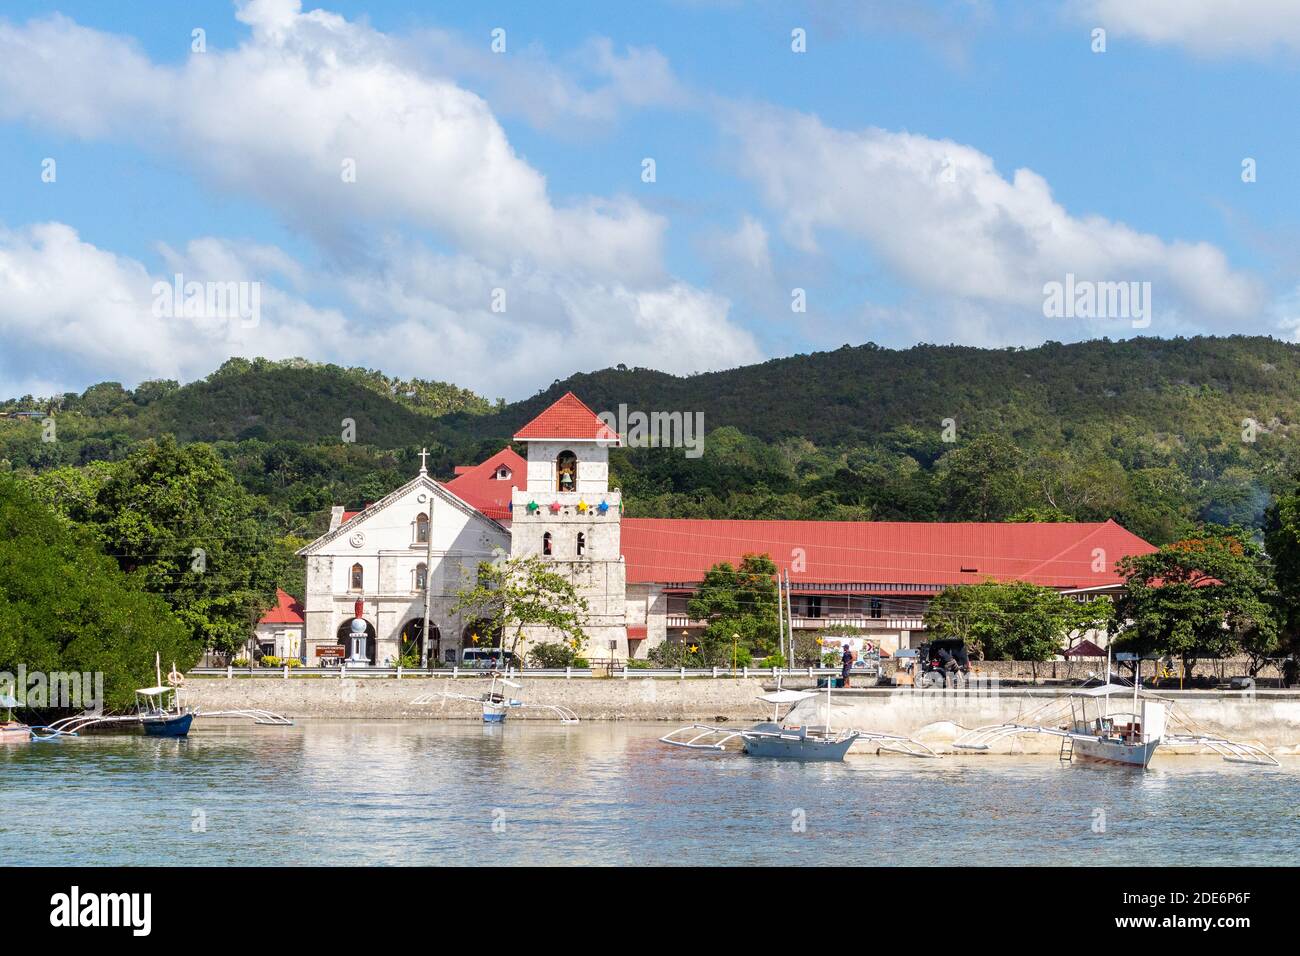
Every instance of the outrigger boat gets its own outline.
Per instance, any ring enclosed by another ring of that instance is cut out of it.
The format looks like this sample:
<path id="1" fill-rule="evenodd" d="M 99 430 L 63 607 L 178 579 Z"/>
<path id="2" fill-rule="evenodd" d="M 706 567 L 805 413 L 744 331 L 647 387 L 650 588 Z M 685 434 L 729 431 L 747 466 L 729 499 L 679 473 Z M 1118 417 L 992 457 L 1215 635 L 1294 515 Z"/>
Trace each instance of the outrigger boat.
<path id="1" fill-rule="evenodd" d="M 820 696 L 816 691 L 778 690 L 757 696 L 758 700 L 773 706 L 773 718 L 744 729 L 733 729 L 698 723 L 679 728 L 660 738 L 662 743 L 693 750 L 724 751 L 737 744 L 749 756 L 806 761 L 841 761 L 858 740 L 877 743 L 877 749 L 917 757 L 938 757 L 925 745 L 908 737 L 851 729 L 833 731 L 831 725 L 831 689 L 828 683 L 826 690 L 826 720 L 823 726 L 785 725 L 781 722 L 780 707 L 790 705 L 785 715 L 787 719 L 798 704 Z"/>
<path id="2" fill-rule="evenodd" d="M 108 715 L 87 712 L 53 721 L 50 725 L 29 728 L 31 740 L 51 740 L 67 736 L 74 736 L 92 727 L 115 726 L 138 726 L 146 736 L 170 738 L 186 738 L 195 718 L 241 717 L 252 719 L 256 724 L 283 726 L 292 726 L 292 721 L 278 714 L 260 709 L 204 712 L 181 705 L 178 693 L 184 678 L 173 667 L 166 686 L 162 682 L 159 661 L 156 656 L 157 686 L 136 690 L 136 714 Z"/>
<path id="3" fill-rule="evenodd" d="M 448 692 L 422 695 L 411 702 L 415 705 L 426 705 L 436 701 L 459 700 L 481 705 L 483 722 L 497 724 L 503 723 L 510 710 L 528 708 L 551 711 L 562 723 L 571 724 L 580 722 L 577 714 L 569 708 L 558 705 L 542 704 L 530 704 L 509 695 L 508 689 L 522 690 L 522 685 L 509 679 L 508 674 L 492 671 L 488 690 L 477 695 Z"/>
<path id="4" fill-rule="evenodd" d="M 21 705 L 14 697 L 8 694 L 0 694 L 0 707 L 5 711 L 5 719 L 0 722 L 0 743 L 27 741 L 30 737 L 30 727 L 13 719 L 12 709 Z"/>
<path id="5" fill-rule="evenodd" d="M 952 745 L 959 749 L 988 751 L 997 743 L 1030 733 L 1061 737 L 1060 759 L 1146 769 L 1159 746 L 1198 746 L 1212 750 L 1228 761 L 1263 766 L 1279 766 L 1278 761 L 1260 745 L 1235 741 L 1201 731 L 1175 709 L 1173 701 L 1141 689 L 1136 683 L 1131 687 L 1108 681 L 1102 685 L 1077 689 L 1063 699 L 1053 699 L 1011 722 L 972 729 L 959 736 Z M 1132 693 L 1132 711 L 1111 711 L 1110 696 Z M 1169 732 L 1170 723 L 1178 725 L 1178 732 Z"/>

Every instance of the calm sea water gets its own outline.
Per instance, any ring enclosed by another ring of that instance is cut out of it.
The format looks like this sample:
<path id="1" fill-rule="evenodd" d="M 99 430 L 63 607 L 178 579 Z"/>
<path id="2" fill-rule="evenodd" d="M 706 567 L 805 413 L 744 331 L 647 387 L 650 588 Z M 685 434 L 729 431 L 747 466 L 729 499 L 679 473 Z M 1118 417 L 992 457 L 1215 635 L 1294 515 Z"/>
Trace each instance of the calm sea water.
<path id="1" fill-rule="evenodd" d="M 1058 763 L 1055 758 L 958 757 L 933 760 L 850 756 L 844 764 L 797 764 L 679 751 L 656 742 L 669 725 L 612 723 L 571 726 L 518 722 L 497 728 L 469 722 L 312 722 L 292 728 L 220 726 L 195 730 L 188 740 L 172 741 L 133 736 L 94 736 L 51 743 L 0 746 L 0 863 L 14 864 L 439 864 L 1017 864 L 1290 864 L 1300 843 L 1300 760 L 1290 759 L 1279 769 L 1255 770 L 1205 758 L 1158 757 L 1148 773 Z"/>

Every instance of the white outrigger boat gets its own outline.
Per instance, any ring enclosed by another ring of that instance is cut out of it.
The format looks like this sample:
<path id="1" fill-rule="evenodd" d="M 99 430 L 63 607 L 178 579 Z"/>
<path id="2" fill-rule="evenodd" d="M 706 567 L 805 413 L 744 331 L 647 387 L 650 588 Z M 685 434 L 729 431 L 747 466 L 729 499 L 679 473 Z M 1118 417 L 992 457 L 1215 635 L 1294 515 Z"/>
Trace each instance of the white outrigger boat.
<path id="1" fill-rule="evenodd" d="M 830 687 L 828 683 L 826 690 L 826 721 L 822 727 L 783 725 L 779 716 L 780 707 L 788 704 L 787 718 L 798 703 L 820 696 L 817 692 L 779 689 L 760 695 L 757 699 L 773 706 L 773 719 L 742 729 L 733 729 L 698 723 L 679 728 L 660 738 L 663 743 L 692 750 L 723 751 L 736 744 L 750 756 L 807 761 L 841 761 L 858 740 L 877 742 L 878 749 L 916 757 L 939 757 L 930 748 L 912 738 L 855 729 L 832 731 Z"/>
<path id="2" fill-rule="evenodd" d="M 5 713 L 4 719 L 0 721 L 0 743 L 27 741 L 30 737 L 30 727 L 13 719 L 12 709 L 21 706 L 12 695 L 0 693 L 0 707 Z"/>
<path id="3" fill-rule="evenodd" d="M 292 726 L 292 721 L 276 713 L 257 708 L 206 712 L 181 705 L 179 691 L 185 680 L 173 665 L 166 686 L 162 682 L 159 659 L 156 654 L 156 686 L 136 690 L 136 713 L 117 715 L 87 712 L 59 719 L 48 725 L 28 728 L 30 739 L 45 741 L 71 736 L 94 727 L 100 728 L 118 726 L 130 729 L 137 727 L 148 737 L 186 738 L 195 718 L 248 718 L 261 725 Z"/>
<path id="4" fill-rule="evenodd" d="M 1146 769 L 1159 745 L 1208 748 L 1228 761 L 1264 766 L 1279 766 L 1278 761 L 1260 745 L 1235 741 L 1198 730 L 1174 708 L 1174 701 L 1141 689 L 1135 683 L 1132 687 L 1108 682 L 1098 686 L 1077 689 L 1064 698 L 1056 698 L 1026 713 L 1015 721 L 972 729 L 955 738 L 954 748 L 988 752 L 996 743 L 1030 733 L 1061 737 L 1060 759 Z M 1111 711 L 1110 697 L 1132 693 L 1132 711 Z M 1178 725 L 1178 732 L 1169 732 L 1170 723 Z"/>
<path id="5" fill-rule="evenodd" d="M 509 679 L 508 674 L 492 671 L 488 690 L 477 695 L 446 691 L 417 697 L 412 701 L 412 705 L 423 705 L 451 700 L 480 704 L 484 723 L 502 724 L 510 710 L 527 708 L 550 711 L 564 724 L 580 723 L 576 712 L 564 706 L 547 704 L 531 704 L 509 695 L 508 690 L 522 690 L 522 685 Z"/>

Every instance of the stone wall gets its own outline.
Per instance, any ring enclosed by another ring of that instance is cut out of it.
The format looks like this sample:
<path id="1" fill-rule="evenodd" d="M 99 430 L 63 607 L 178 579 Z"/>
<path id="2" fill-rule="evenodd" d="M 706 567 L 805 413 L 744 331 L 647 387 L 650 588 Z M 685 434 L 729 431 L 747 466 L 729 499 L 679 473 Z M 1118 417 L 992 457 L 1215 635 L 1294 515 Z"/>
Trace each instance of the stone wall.
<path id="1" fill-rule="evenodd" d="M 183 691 L 183 703 L 208 711 L 253 708 L 268 709 L 295 719 L 477 719 L 481 712 L 475 703 L 442 700 L 424 704 L 413 703 L 418 697 L 448 691 L 477 696 L 489 686 L 485 678 L 249 678 L 191 677 Z M 764 682 L 756 679 L 524 679 L 516 696 L 531 703 L 564 705 L 586 720 L 620 720 L 682 722 L 728 720 L 738 724 L 770 717 L 770 710 L 755 698 L 764 691 Z M 952 752 L 951 741 L 965 729 L 1020 719 L 1036 708 L 1062 698 L 1054 690 L 923 691 L 903 688 L 835 691 L 834 725 L 916 737 L 938 750 Z M 1206 732 L 1263 744 L 1279 752 L 1300 752 L 1300 693 L 1260 691 L 1253 694 L 1216 692 L 1169 693 L 1179 711 Z M 1006 742 L 1003 753 L 1055 753 L 1060 747 L 1058 738 L 1028 737 Z M 824 723 L 824 697 L 802 702 L 791 715 L 791 722 Z M 516 710 L 511 719 L 554 719 L 547 711 Z"/>

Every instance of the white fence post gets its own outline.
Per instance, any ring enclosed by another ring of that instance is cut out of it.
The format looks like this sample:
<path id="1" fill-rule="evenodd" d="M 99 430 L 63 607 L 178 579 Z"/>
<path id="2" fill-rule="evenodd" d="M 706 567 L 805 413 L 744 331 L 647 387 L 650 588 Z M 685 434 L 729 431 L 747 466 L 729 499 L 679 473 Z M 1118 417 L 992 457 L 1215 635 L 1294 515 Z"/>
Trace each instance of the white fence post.
<path id="1" fill-rule="evenodd" d="M 625 662 L 622 676 L 624 680 L 628 680 L 629 672 L 630 668 L 626 662 Z"/>
<path id="2" fill-rule="evenodd" d="M 458 665 L 453 665 L 453 679 L 458 678 L 459 674 L 459 669 Z"/>
<path id="3" fill-rule="evenodd" d="M 680 678 L 683 679 L 686 677 L 686 669 L 683 665 L 680 668 Z"/>
<path id="4" fill-rule="evenodd" d="M 712 676 L 715 680 L 718 676 L 718 669 L 716 665 L 712 669 Z"/>
<path id="5" fill-rule="evenodd" d="M 743 678 L 748 679 L 748 667 L 746 664 L 742 669 Z"/>
<path id="6" fill-rule="evenodd" d="M 233 679 L 233 666 L 228 663 L 227 670 L 227 676 L 228 681 Z"/>
<path id="7" fill-rule="evenodd" d="M 289 679 L 289 671 L 290 669 L 287 663 L 283 667 L 283 679 Z"/>
<path id="8" fill-rule="evenodd" d="M 402 676 L 402 666 L 399 664 L 396 669 L 396 677 L 399 681 Z"/>
<path id="9" fill-rule="evenodd" d="M 565 671 L 565 680 L 571 679 L 572 673 L 572 666 L 566 666 Z"/>

